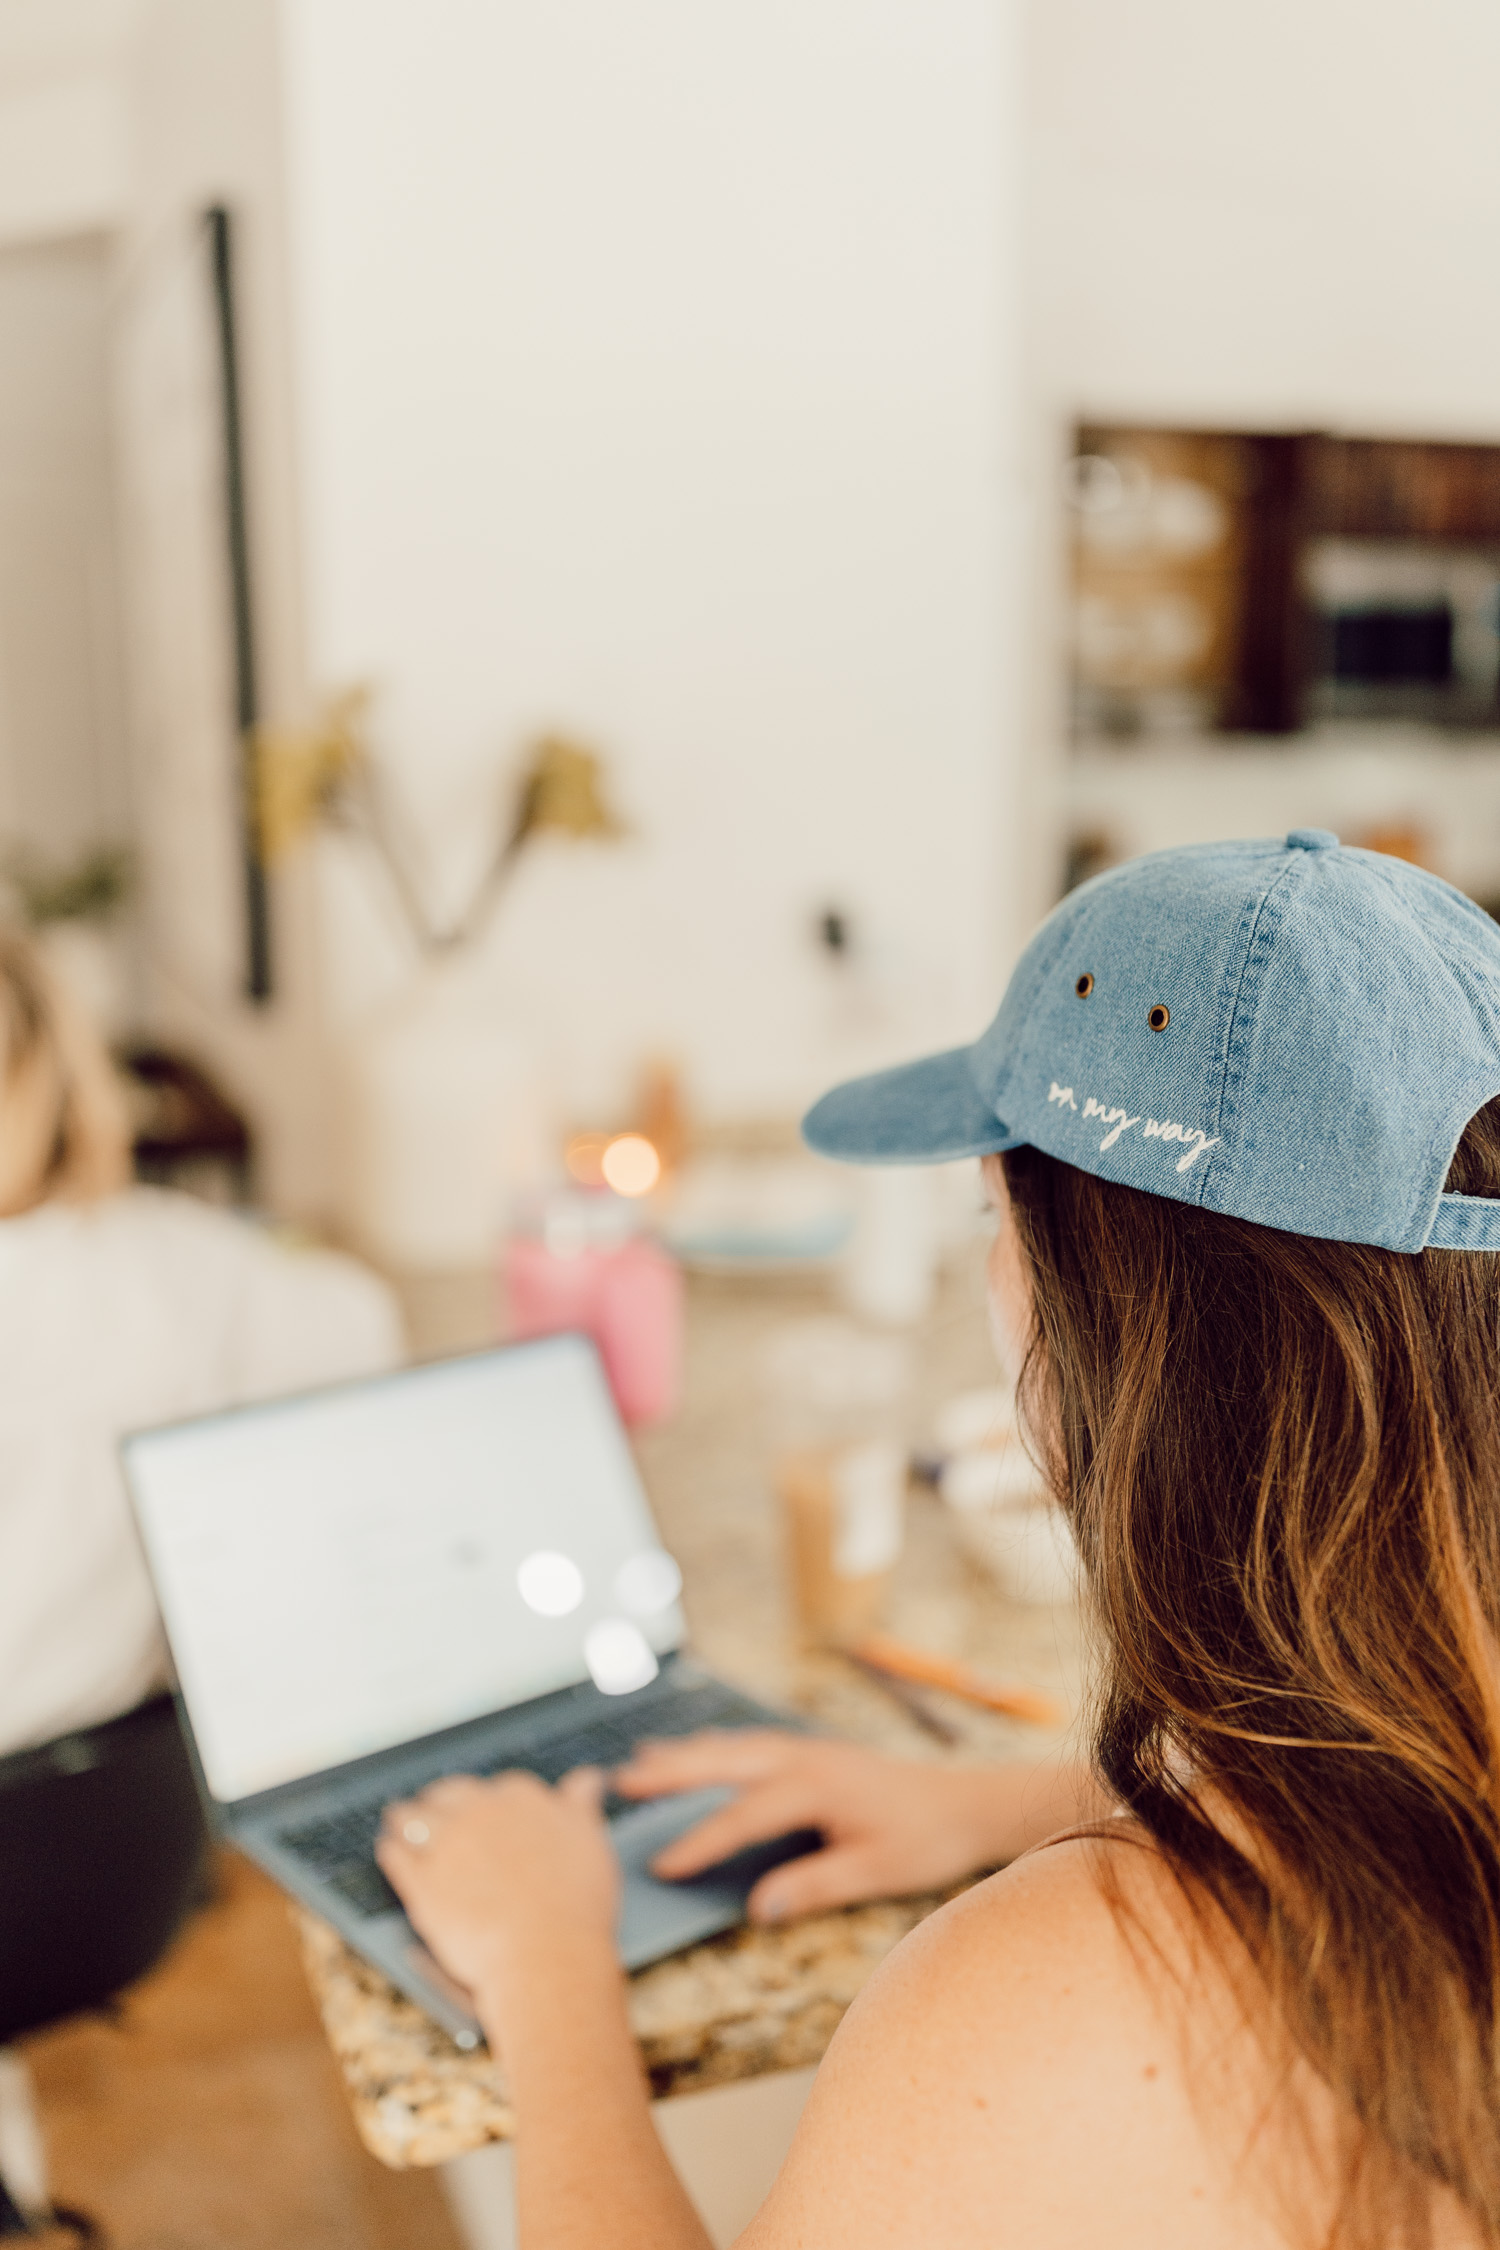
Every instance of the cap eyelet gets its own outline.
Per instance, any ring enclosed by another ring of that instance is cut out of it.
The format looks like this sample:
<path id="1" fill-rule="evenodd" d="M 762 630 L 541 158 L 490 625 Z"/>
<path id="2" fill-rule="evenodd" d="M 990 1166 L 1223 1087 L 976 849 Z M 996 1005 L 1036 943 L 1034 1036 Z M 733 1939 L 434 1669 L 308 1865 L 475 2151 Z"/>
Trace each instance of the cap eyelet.
<path id="1" fill-rule="evenodd" d="M 1074 988 L 1076 995 L 1081 998 L 1087 998 L 1095 988 L 1095 979 L 1092 973 L 1085 972 L 1077 978 Z"/>
<path id="2" fill-rule="evenodd" d="M 1165 1029 L 1170 1021 L 1170 1011 L 1164 1004 L 1157 1004 L 1151 1008 L 1148 1014 L 1148 1025 L 1153 1032 L 1159 1032 Z"/>

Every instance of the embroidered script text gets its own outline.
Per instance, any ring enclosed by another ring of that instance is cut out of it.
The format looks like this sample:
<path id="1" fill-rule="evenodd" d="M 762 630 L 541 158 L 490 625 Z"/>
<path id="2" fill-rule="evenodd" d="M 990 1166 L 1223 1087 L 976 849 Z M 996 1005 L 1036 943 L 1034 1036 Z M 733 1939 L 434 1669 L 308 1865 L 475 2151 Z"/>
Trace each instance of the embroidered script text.
<path id="1" fill-rule="evenodd" d="M 1050 1085 L 1048 1103 L 1080 1113 L 1082 1118 L 1096 1120 L 1107 1129 L 1099 1144 L 1101 1152 L 1111 1149 L 1126 1132 L 1140 1125 L 1144 1138 L 1183 1145 L 1184 1151 L 1174 1167 L 1179 1174 L 1186 1173 L 1205 1150 L 1219 1144 L 1219 1137 L 1210 1137 L 1200 1129 L 1186 1126 L 1171 1120 L 1159 1120 L 1142 1115 L 1131 1116 L 1123 1107 L 1107 1105 L 1091 1095 L 1085 1098 L 1081 1108 L 1072 1088 L 1053 1080 Z"/>

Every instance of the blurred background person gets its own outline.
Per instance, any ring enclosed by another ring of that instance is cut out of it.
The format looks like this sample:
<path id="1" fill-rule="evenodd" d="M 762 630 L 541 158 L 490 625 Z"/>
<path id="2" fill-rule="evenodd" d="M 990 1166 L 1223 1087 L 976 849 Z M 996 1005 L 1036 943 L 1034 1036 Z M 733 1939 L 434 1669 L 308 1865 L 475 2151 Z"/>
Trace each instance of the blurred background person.
<path id="1" fill-rule="evenodd" d="M 288 1250 L 240 1218 L 174 1191 L 132 1186 L 126 1103 L 103 1044 L 22 935 L 0 930 L 0 1755 L 122 1714 L 167 1683 L 165 1647 L 114 1453 L 125 1430 L 396 1364 L 403 1349 L 392 1295 L 353 1260 L 324 1251 Z"/>

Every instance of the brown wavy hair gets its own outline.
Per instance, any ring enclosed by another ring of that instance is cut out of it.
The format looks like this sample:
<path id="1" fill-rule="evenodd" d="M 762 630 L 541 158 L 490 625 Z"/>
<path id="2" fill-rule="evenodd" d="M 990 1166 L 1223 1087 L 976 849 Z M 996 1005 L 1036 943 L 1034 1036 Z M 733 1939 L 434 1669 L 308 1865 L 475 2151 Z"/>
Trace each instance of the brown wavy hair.
<path id="1" fill-rule="evenodd" d="M 1405 1254 L 1287 1234 L 1110 1184 L 1025 1147 L 1001 1160 L 1033 1291 L 1034 1333 L 1021 1384 L 1027 1420 L 1076 1531 L 1105 1655 L 1093 1750 L 1105 1780 L 1155 1842 L 1198 1907 L 1225 1918 L 1243 1939 L 1279 2032 L 1333 2090 L 1346 2120 L 1333 2241 L 1423 2242 L 1441 2185 L 1490 2239 L 1500 2225 L 1500 1255 L 1442 1250 Z M 1500 1101 L 1470 1121 L 1447 1182 L 1468 1195 L 1500 1196 Z"/>

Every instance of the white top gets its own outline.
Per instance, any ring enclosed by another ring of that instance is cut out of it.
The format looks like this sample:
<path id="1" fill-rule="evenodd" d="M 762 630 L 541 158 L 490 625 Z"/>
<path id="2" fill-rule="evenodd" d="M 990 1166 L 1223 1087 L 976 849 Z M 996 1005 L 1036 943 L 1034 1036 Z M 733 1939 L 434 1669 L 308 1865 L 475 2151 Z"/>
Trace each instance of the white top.
<path id="1" fill-rule="evenodd" d="M 399 1319 L 391 1292 L 355 1261 L 323 1251 L 287 1250 L 244 1221 L 183 1195 L 140 1187 L 91 1206 L 46 1205 L 0 1224 L 0 1755 L 112 1717 L 134 1706 L 169 1679 L 165 1647 L 116 1457 L 116 1441 L 127 1430 L 394 1366 L 404 1356 Z"/>

